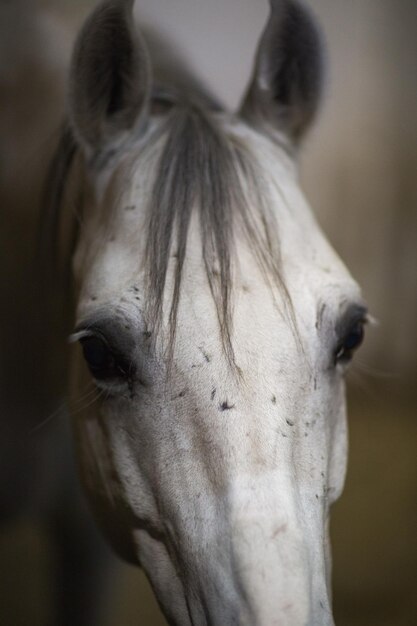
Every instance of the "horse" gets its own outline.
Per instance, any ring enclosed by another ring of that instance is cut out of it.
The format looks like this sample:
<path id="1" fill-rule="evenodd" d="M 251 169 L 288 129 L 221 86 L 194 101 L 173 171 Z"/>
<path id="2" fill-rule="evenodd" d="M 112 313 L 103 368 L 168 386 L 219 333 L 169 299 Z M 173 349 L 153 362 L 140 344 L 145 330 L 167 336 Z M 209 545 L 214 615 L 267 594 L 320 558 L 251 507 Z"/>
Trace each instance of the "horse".
<path id="1" fill-rule="evenodd" d="M 76 41 L 69 76 L 67 117 L 51 171 L 46 213 L 70 267 L 75 309 L 75 328 L 71 336 L 70 390 L 74 435 L 81 480 L 97 523 L 120 557 L 144 569 L 169 625 L 327 626 L 334 623 L 331 605 L 331 555 L 329 537 L 329 510 L 343 489 L 348 456 L 344 373 L 363 339 L 368 312 L 359 287 L 323 235 L 301 191 L 298 179 L 298 154 L 320 104 L 323 80 L 323 43 L 313 16 L 299 0 L 270 0 L 270 15 L 259 43 L 252 76 L 238 112 L 225 111 L 200 90 L 156 81 L 146 41 L 134 26 L 132 14 L 133 0 L 104 0 L 89 16 Z M 73 225 L 63 243 L 63 221 Z"/>

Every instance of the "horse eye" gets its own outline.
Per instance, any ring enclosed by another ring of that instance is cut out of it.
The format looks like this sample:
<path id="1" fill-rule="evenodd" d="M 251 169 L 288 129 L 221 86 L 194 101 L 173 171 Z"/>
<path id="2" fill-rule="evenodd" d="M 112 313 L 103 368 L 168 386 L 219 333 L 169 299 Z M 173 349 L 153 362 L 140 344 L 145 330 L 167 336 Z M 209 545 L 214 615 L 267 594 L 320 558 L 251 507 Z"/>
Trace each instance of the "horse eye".
<path id="1" fill-rule="evenodd" d="M 97 336 L 88 336 L 80 339 L 84 357 L 92 375 L 97 379 L 105 379 L 118 376 L 122 373 L 121 369 L 117 364 L 115 357 L 104 339 Z"/>
<path id="2" fill-rule="evenodd" d="M 362 343 L 364 338 L 364 328 L 365 320 L 357 320 L 339 345 L 336 352 L 336 362 L 347 362 L 351 360 L 354 352 Z"/>

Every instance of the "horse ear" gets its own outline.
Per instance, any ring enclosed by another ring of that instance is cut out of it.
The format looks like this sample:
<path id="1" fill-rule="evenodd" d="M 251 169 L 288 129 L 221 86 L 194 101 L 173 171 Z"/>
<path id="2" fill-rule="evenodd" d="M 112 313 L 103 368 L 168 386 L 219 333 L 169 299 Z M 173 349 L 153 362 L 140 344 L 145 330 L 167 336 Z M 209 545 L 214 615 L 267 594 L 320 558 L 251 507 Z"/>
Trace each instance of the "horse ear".
<path id="1" fill-rule="evenodd" d="M 298 144 L 312 121 L 317 110 L 321 94 L 323 71 L 323 50 L 317 26 L 309 11 L 298 0 L 270 0 L 271 10 L 269 19 L 259 44 L 253 77 L 242 106 L 241 113 L 248 121 L 256 125 L 283 132 L 293 144 Z"/>
<path id="2" fill-rule="evenodd" d="M 147 50 L 139 34 L 134 29 L 132 10 L 134 0 L 106 0 L 99 5 L 88 18 L 81 31 L 76 42 L 71 63 L 69 97 L 69 119 L 76 137 L 90 156 L 110 147 L 126 138 L 129 133 L 143 122 L 146 115 L 150 91 L 151 73 Z"/>

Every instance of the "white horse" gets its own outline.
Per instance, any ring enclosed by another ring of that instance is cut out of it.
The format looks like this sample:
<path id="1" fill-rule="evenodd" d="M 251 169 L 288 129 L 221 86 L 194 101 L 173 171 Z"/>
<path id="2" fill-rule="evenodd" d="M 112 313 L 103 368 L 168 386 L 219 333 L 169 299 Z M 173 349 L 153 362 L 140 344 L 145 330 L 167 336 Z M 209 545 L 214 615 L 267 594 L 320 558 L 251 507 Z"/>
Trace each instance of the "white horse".
<path id="1" fill-rule="evenodd" d="M 77 305 L 74 344 L 72 387 L 73 398 L 79 398 L 90 388 L 96 391 L 88 408 L 81 410 L 74 403 L 74 425 L 82 480 L 97 520 L 120 555 L 144 568 L 168 622 L 177 625 L 326 626 L 333 623 L 330 585 L 329 508 L 342 491 L 346 467 L 347 445 L 344 374 L 355 349 L 361 344 L 367 313 L 357 285 L 321 233 L 300 190 L 297 175 L 297 152 L 318 106 L 322 74 L 322 50 L 314 20 L 296 0 L 271 0 L 271 15 L 260 42 L 253 78 L 238 114 L 224 112 L 199 95 L 156 86 L 145 42 L 134 30 L 131 12 L 133 0 L 106 0 L 89 17 L 75 46 L 70 79 L 68 122 L 53 169 L 51 210 L 58 210 L 66 186 L 74 191 L 79 225 L 72 262 Z"/>

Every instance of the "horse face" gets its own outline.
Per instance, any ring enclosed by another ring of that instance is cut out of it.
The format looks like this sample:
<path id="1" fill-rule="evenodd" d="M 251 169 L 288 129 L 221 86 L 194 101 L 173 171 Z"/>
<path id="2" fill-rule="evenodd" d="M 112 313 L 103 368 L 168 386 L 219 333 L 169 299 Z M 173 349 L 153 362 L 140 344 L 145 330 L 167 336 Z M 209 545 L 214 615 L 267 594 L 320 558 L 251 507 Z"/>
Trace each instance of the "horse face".
<path id="1" fill-rule="evenodd" d="M 331 624 L 328 524 L 329 507 L 342 491 L 346 462 L 346 430 L 343 373 L 354 349 L 360 344 L 366 314 L 356 285 L 321 234 L 298 187 L 293 153 L 314 111 L 318 86 L 317 38 L 310 20 L 296 3 L 272 4 L 271 18 L 261 42 L 255 74 L 239 118 L 173 105 L 169 117 L 149 115 L 152 104 L 146 88 L 128 92 L 134 78 L 150 76 L 142 48 L 130 39 L 125 3 L 105 2 L 83 31 L 73 63 L 73 77 L 87 76 L 85 51 L 94 39 L 93 50 L 105 49 L 99 25 L 121 21 L 125 34 L 120 57 L 131 61 L 125 87 L 117 95 L 110 89 L 112 77 L 106 74 L 100 93 L 108 102 L 97 108 L 93 126 L 89 122 L 93 98 L 80 79 L 72 92 L 72 125 L 85 156 L 84 216 L 73 264 L 78 303 L 75 339 L 82 345 L 74 354 L 72 383 L 76 439 L 83 481 L 98 520 L 121 555 L 145 568 L 166 616 L 172 624 Z M 97 390 L 93 403 L 80 411 L 76 403 L 91 383 Z M 309 51 L 297 48 L 294 32 L 302 35 Z M 299 70 L 288 75 L 287 52 Z M 112 94 L 112 112 L 109 116 L 108 93 Z M 273 34 L 287 45 L 277 46 Z"/>

